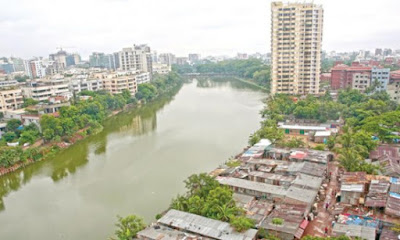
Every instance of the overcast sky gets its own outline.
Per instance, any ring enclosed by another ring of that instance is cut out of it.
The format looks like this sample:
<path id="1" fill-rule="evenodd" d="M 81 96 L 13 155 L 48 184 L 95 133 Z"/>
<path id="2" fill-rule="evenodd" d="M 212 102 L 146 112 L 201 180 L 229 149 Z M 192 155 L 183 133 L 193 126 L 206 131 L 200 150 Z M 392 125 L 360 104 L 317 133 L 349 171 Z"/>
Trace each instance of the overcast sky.
<path id="1" fill-rule="evenodd" d="M 270 44 L 270 0 L 110 0 L 0 0 L 0 56 L 18 56 L 26 58 L 34 56 L 45 56 L 56 51 L 56 47 L 62 46 L 69 52 L 79 52 L 85 59 L 93 50 L 110 53 L 135 44 L 145 43 L 158 52 L 171 52 L 181 57 L 190 53 L 200 53 L 204 55 L 234 55 L 238 52 L 261 53 L 269 52 Z M 323 50 L 345 51 L 364 49 L 372 49 L 376 47 L 400 49 L 400 0 L 315 0 L 314 2 L 323 4 L 325 12 L 324 22 Z"/>

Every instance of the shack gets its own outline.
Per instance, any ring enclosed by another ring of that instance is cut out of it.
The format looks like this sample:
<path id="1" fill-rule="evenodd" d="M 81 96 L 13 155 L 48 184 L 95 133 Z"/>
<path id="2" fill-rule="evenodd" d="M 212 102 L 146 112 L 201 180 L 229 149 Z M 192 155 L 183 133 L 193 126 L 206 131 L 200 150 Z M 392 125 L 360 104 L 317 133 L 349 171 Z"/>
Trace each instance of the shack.
<path id="1" fill-rule="evenodd" d="M 260 171 L 251 171 L 253 172 L 249 172 L 249 179 L 252 181 L 260 182 L 278 186 L 289 187 L 295 179 L 297 177 L 293 176 L 287 176 L 278 174 L 262 172 Z"/>
<path id="2" fill-rule="evenodd" d="M 390 182 L 377 180 L 372 180 L 370 184 L 368 193 L 366 198 L 365 205 L 365 206 L 373 208 L 384 208 L 386 205 L 386 203 L 390 186 Z"/>
<path id="3" fill-rule="evenodd" d="M 253 196 L 270 200 L 279 199 L 283 199 L 287 192 L 285 188 L 281 186 L 277 186 L 269 184 L 240 179 L 236 178 L 228 177 L 217 177 L 216 179 L 220 184 L 229 186 L 234 192 L 238 193 L 247 194 Z"/>
<path id="4" fill-rule="evenodd" d="M 305 209 L 304 205 L 293 205 L 281 204 L 276 206 L 276 207 L 268 217 L 260 224 L 260 228 L 266 229 L 268 232 L 282 240 L 288 240 L 299 239 L 303 236 L 304 230 L 308 226 L 308 221 L 304 219 Z"/>
<path id="5" fill-rule="evenodd" d="M 186 232 L 190 234 L 194 234 L 209 238 L 223 240 L 252 240 L 256 239 L 257 233 L 257 229 L 250 229 L 246 231 L 242 232 L 237 232 L 231 227 L 229 223 L 207 218 L 202 216 L 197 215 L 172 209 L 157 221 L 161 225 L 176 229 L 180 231 Z"/>

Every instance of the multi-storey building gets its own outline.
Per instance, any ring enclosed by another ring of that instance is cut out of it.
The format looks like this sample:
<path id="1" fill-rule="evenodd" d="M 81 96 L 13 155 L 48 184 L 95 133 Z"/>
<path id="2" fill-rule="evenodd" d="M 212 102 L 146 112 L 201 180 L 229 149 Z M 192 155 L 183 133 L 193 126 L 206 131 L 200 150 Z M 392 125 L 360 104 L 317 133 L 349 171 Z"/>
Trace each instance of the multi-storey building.
<path id="1" fill-rule="evenodd" d="M 143 73 L 139 73 L 135 74 L 135 78 L 137 85 L 150 82 L 151 79 L 150 74 L 151 73 L 145 72 Z"/>
<path id="2" fill-rule="evenodd" d="M 379 84 L 376 87 L 375 91 L 385 91 L 387 90 L 387 86 L 389 82 L 390 76 L 390 69 L 388 68 L 380 68 L 376 66 L 373 66 L 371 70 L 371 84 L 374 84 L 376 80 Z"/>
<path id="3" fill-rule="evenodd" d="M 192 53 L 193 54 L 189 54 L 188 57 L 189 61 L 192 63 L 198 62 L 200 60 L 201 56 L 200 54 L 196 54 Z"/>
<path id="4" fill-rule="evenodd" d="M 179 65 L 183 65 L 188 64 L 188 60 L 189 61 L 187 57 L 177 57 L 176 60 L 176 64 Z"/>
<path id="5" fill-rule="evenodd" d="M 42 80 L 31 82 L 26 86 L 22 88 L 23 93 L 24 97 L 29 98 L 31 98 L 38 101 L 43 101 L 48 100 L 49 97 L 54 96 L 64 96 L 68 98 L 69 98 L 73 95 L 72 94 L 69 89 L 69 84 L 65 79 L 59 78 L 61 79 Z"/>
<path id="6" fill-rule="evenodd" d="M 46 76 L 46 67 L 43 61 L 38 59 L 36 60 L 30 60 L 25 62 L 25 68 L 27 73 L 31 79 L 40 78 L 42 78 Z"/>
<path id="7" fill-rule="evenodd" d="M 278 93 L 295 94 L 319 94 L 319 86 L 321 63 L 321 50 L 323 22 L 323 9 L 321 5 L 317 5 L 310 3 L 291 3 L 273 2 L 271 5 L 271 40 L 272 62 L 272 81 L 271 90 L 272 94 Z"/>
<path id="8" fill-rule="evenodd" d="M 343 64 L 338 64 L 334 66 L 331 70 L 331 89 L 334 90 L 350 88 L 360 89 L 358 90 L 364 89 L 364 85 L 367 84 L 369 86 L 371 78 L 371 67 L 362 65 L 358 63 L 354 63 L 350 66 Z M 368 80 L 368 83 L 364 82 Z"/>
<path id="9" fill-rule="evenodd" d="M 68 56 L 67 52 L 60 49 L 57 53 L 49 55 L 49 59 L 56 62 L 57 64 L 58 69 L 62 70 L 66 68 L 68 66 L 67 61 L 67 56 Z"/>
<path id="10" fill-rule="evenodd" d="M 158 63 L 153 65 L 153 73 L 162 74 L 169 74 L 167 73 L 171 72 L 171 66 L 166 64 L 165 64 Z"/>
<path id="11" fill-rule="evenodd" d="M 88 78 L 87 76 L 79 77 L 78 75 L 78 77 L 70 79 L 69 82 L 69 88 L 71 92 L 76 93 L 87 90 L 88 91 L 98 91 L 103 89 L 103 80 L 95 78 Z"/>
<path id="12" fill-rule="evenodd" d="M 152 57 L 150 48 L 146 45 L 134 45 L 134 47 L 132 48 L 123 48 L 123 49 L 119 54 L 119 61 L 120 69 L 124 71 L 136 71 L 147 72 L 151 73 L 152 71 Z"/>
<path id="13" fill-rule="evenodd" d="M 387 92 L 391 99 L 399 104 L 400 104 L 400 71 L 395 71 L 390 73 L 390 82 L 387 86 Z"/>
<path id="14" fill-rule="evenodd" d="M 111 69 L 115 70 L 116 69 L 115 56 L 114 54 L 108 54 L 93 52 L 89 57 L 89 63 L 90 67 L 97 67 Z"/>
<path id="15" fill-rule="evenodd" d="M 23 103 L 23 98 L 21 89 L 9 89 L 5 90 L 0 90 L 0 112 L 4 112 L 8 110 L 15 110 L 21 108 Z"/>
<path id="16" fill-rule="evenodd" d="M 123 90 L 128 90 L 133 96 L 137 91 L 137 84 L 135 74 L 129 73 L 118 73 L 116 74 L 111 74 L 106 76 L 102 79 L 103 81 L 103 88 L 111 94 L 121 94 Z"/>
<path id="17" fill-rule="evenodd" d="M 171 66 L 171 65 L 176 63 L 176 58 L 174 54 L 170 53 L 163 53 L 159 55 L 159 60 L 158 58 L 159 63 L 163 64 L 167 64 L 167 65 Z"/>

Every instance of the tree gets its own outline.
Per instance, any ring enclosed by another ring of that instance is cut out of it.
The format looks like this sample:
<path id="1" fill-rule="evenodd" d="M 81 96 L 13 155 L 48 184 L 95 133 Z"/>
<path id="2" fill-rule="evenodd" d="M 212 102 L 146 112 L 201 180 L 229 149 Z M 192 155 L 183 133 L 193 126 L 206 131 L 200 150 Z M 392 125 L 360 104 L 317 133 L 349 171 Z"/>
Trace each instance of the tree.
<path id="1" fill-rule="evenodd" d="M 231 221 L 230 223 L 231 225 L 236 231 L 241 232 L 242 232 L 251 228 L 254 228 L 255 224 L 254 225 L 254 220 L 241 216 L 239 217 L 234 217 Z"/>
<path id="2" fill-rule="evenodd" d="M 4 133 L 2 137 L 3 137 L 6 142 L 11 142 L 18 137 L 17 136 L 14 132 L 7 132 L 5 133 Z"/>
<path id="3" fill-rule="evenodd" d="M 188 179 L 184 181 L 186 189 L 188 190 L 188 194 L 192 195 L 196 195 L 199 196 L 203 198 L 207 197 L 210 191 L 218 187 L 219 187 L 219 185 L 218 181 L 216 181 L 214 177 L 212 177 L 205 173 L 200 173 L 202 174 L 195 174 L 191 175 Z"/>
<path id="4" fill-rule="evenodd" d="M 143 219 L 134 215 L 131 215 L 124 218 L 117 216 L 118 218 L 118 222 L 116 225 L 117 229 L 115 232 L 119 240 L 130 240 L 135 237 L 138 232 L 142 230 L 146 227 L 146 225 L 143 220 Z"/>
<path id="5" fill-rule="evenodd" d="M 24 102 L 22 106 L 23 107 L 25 108 L 26 107 L 35 105 L 39 103 L 39 102 L 31 98 L 24 98 Z"/>
<path id="6" fill-rule="evenodd" d="M 20 145 L 22 145 L 26 143 L 32 144 L 37 140 L 39 135 L 38 132 L 31 130 L 27 131 L 24 131 L 22 132 L 20 137 L 19 140 Z"/>
<path id="7" fill-rule="evenodd" d="M 7 131 L 17 132 L 18 127 L 21 126 L 22 122 L 20 120 L 16 119 L 12 119 L 8 121 L 6 127 Z"/>

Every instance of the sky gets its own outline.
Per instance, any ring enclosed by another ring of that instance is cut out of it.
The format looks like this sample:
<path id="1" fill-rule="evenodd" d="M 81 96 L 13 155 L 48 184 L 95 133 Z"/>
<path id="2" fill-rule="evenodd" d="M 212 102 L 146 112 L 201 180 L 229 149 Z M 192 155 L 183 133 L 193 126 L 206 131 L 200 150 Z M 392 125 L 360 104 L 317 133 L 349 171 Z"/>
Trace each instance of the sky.
<path id="1" fill-rule="evenodd" d="M 234 56 L 237 52 L 253 53 L 257 52 L 265 53 L 270 51 L 270 8 L 271 0 L 250 0 L 244 1 L 232 0 L 38 0 L 0 0 L 0 56 L 14 56 L 28 58 L 35 56 L 46 56 L 57 51 L 57 47 L 62 47 L 68 52 L 79 52 L 85 60 L 92 51 L 111 53 L 136 44 L 147 44 L 158 53 L 171 52 L 178 56 L 185 56 L 189 53 L 199 53 L 203 56 L 214 55 L 225 55 Z M 400 13 L 400 0 L 315 0 L 314 3 L 322 4 L 325 12 L 324 18 L 323 49 L 329 51 L 350 51 L 363 49 L 386 48 L 400 49 Z"/>

